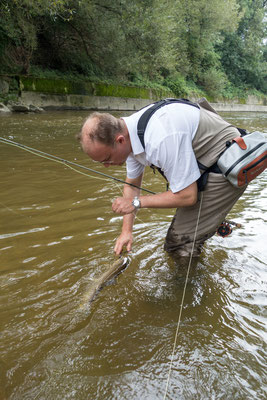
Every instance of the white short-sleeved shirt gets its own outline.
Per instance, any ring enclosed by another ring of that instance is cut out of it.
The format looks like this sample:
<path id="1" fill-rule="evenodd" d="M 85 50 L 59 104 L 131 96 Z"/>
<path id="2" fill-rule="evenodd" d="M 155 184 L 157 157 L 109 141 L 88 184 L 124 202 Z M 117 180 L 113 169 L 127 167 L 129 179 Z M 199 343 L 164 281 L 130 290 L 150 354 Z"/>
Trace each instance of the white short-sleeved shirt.
<path id="1" fill-rule="evenodd" d="M 149 121 L 146 128 L 144 137 L 145 147 L 145 152 L 137 134 L 137 124 L 140 117 L 151 105 L 139 111 L 128 117 L 123 117 L 129 132 L 132 148 L 132 152 L 129 156 L 126 163 L 127 169 L 127 177 L 131 179 L 136 178 L 142 174 L 145 167 L 152 164 L 161 168 L 169 182 L 171 191 L 175 193 L 185 188 L 194 182 L 200 177 L 200 173 L 192 146 L 193 139 L 198 127 L 199 122 L 200 112 L 198 108 L 186 104 L 174 103 L 165 106 L 156 111 L 152 116 Z"/>

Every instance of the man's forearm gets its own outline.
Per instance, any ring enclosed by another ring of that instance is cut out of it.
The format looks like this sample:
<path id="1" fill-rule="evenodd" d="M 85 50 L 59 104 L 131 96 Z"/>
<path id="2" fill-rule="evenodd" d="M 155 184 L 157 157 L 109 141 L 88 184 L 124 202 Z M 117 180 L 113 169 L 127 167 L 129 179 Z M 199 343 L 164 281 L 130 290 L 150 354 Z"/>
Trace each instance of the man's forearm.
<path id="1" fill-rule="evenodd" d="M 132 232 L 132 230 L 135 218 L 135 214 L 131 212 L 131 214 L 124 215 L 123 220 L 122 231 L 123 233 Z M 140 193 L 140 189 L 137 188 L 126 184 L 127 185 L 124 185 L 123 197 L 125 198 L 132 199 L 136 196 L 138 197 Z M 133 184 L 140 187 L 142 182 L 142 175 L 136 179 L 132 179 L 126 178 L 126 182 Z"/>
<path id="2" fill-rule="evenodd" d="M 195 182 L 189 186 L 181 191 L 176 193 L 173 193 L 170 191 L 165 192 L 153 195 L 141 196 L 139 198 L 141 202 L 141 208 L 174 208 L 190 206 L 195 204 L 197 200 L 197 186 Z"/>
<path id="3" fill-rule="evenodd" d="M 132 232 L 135 218 L 135 214 L 131 213 L 132 214 L 127 214 L 123 216 L 122 233 L 130 233 Z"/>
<path id="4" fill-rule="evenodd" d="M 187 207 L 196 204 L 197 200 L 197 183 L 195 182 L 190 185 L 184 189 L 176 193 L 169 191 L 162 193 L 151 195 L 143 196 L 139 197 L 141 204 L 141 208 L 170 208 Z M 131 192 L 129 189 L 125 189 L 125 197 L 117 198 L 113 203 L 112 207 L 113 211 L 119 214 L 126 215 L 131 215 L 131 217 L 124 219 L 123 229 L 128 230 L 132 227 L 134 219 L 134 206 L 132 205 L 132 201 L 133 197 L 139 193 L 135 188 L 131 188 Z"/>

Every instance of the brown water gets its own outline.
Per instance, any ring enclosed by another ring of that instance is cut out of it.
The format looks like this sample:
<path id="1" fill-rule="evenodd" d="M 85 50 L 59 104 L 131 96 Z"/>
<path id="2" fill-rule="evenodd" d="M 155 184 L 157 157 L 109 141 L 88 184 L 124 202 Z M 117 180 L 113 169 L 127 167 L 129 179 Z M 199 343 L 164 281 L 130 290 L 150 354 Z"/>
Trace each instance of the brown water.
<path id="1" fill-rule="evenodd" d="M 120 230 L 121 218 L 111 212 L 111 201 L 120 194 L 122 186 L 114 183 L 80 175 L 64 166 L 35 156 L 20 149 L 0 143 L 0 286 L 1 290 L 0 305 L 1 339 L 0 350 L 0 399 L 24 400 L 29 399 L 73 399 L 77 400 L 100 399 L 163 399 L 172 351 L 186 273 L 163 250 L 164 238 L 174 210 L 140 210 L 134 230 L 135 238 L 132 259 L 127 269 L 113 283 L 102 290 L 89 309 L 81 312 L 78 305 L 94 279 L 113 261 L 113 247 Z M 166 399 L 267 399 L 266 345 L 267 239 L 266 229 L 267 215 L 267 173 L 265 171 L 249 188 L 228 216 L 244 226 L 235 230 L 229 238 L 212 237 L 206 244 L 200 259 L 193 263 L 186 292 L 180 328 Z M 73 137 L 80 127 L 86 112 L 48 112 L 40 115 L 14 115 L 0 117 L 1 136 L 121 178 L 125 171 L 118 167 L 106 169 L 84 157 Z M 240 126 L 267 132 L 267 116 L 260 113 L 228 114 L 224 116 Z M 165 185 L 161 178 L 147 171 L 143 186 L 155 191 L 164 190 Z"/>

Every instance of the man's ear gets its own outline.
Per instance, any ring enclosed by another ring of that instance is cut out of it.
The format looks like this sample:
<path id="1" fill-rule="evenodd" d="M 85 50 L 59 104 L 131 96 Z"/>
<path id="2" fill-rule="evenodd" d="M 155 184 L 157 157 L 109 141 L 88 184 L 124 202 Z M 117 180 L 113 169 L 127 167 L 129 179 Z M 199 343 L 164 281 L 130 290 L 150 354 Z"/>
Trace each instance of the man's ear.
<path id="1" fill-rule="evenodd" d="M 120 134 L 116 137 L 115 141 L 117 144 L 121 144 L 125 143 L 125 139 L 124 135 Z"/>

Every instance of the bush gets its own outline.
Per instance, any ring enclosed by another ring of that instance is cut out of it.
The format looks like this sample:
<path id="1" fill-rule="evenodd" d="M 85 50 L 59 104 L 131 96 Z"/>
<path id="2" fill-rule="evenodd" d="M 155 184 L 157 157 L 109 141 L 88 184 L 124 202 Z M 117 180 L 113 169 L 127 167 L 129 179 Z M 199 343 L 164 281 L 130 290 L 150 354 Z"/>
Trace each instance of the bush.
<path id="1" fill-rule="evenodd" d="M 177 97 L 185 97 L 189 95 L 189 93 L 187 85 L 185 78 L 178 74 L 174 75 L 176 76 L 171 76 L 166 78 L 164 81 L 164 85 L 168 87 Z"/>
<path id="2" fill-rule="evenodd" d="M 213 68 L 210 69 L 202 73 L 200 77 L 198 82 L 207 94 L 212 97 L 216 97 L 220 96 L 227 85 L 228 84 L 228 80 L 224 72 L 220 70 Z"/>

